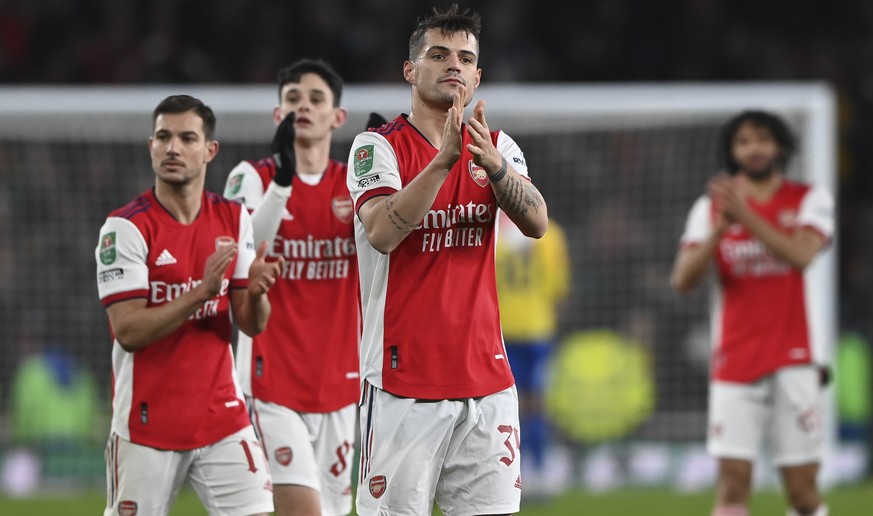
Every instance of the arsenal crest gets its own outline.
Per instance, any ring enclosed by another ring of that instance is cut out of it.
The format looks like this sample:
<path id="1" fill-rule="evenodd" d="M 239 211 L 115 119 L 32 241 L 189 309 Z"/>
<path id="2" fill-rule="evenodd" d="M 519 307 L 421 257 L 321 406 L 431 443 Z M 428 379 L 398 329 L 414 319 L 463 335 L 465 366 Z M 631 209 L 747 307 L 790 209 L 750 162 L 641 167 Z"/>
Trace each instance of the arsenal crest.
<path id="1" fill-rule="evenodd" d="M 468 164 L 469 173 L 476 184 L 483 188 L 488 185 L 489 182 L 487 174 L 483 167 L 480 167 L 474 164 L 474 163 L 471 159 Z"/>
<path id="2" fill-rule="evenodd" d="M 334 214 L 340 222 L 347 224 L 351 222 L 353 217 L 353 206 L 351 198 L 344 196 L 337 196 L 332 199 L 331 203 L 331 207 Z"/>
<path id="3" fill-rule="evenodd" d="M 136 516 L 138 510 L 138 506 L 136 502 L 128 500 L 124 500 L 119 502 L 118 509 L 120 516 Z"/>
<path id="4" fill-rule="evenodd" d="M 292 450 L 288 447 L 283 447 L 275 450 L 274 455 L 277 462 L 283 466 L 287 466 L 291 463 L 293 456 Z"/>
<path id="5" fill-rule="evenodd" d="M 369 484 L 369 490 L 372 496 L 377 499 L 381 497 L 384 493 L 387 487 L 387 481 L 385 475 L 380 475 L 374 477 L 370 479 Z"/>

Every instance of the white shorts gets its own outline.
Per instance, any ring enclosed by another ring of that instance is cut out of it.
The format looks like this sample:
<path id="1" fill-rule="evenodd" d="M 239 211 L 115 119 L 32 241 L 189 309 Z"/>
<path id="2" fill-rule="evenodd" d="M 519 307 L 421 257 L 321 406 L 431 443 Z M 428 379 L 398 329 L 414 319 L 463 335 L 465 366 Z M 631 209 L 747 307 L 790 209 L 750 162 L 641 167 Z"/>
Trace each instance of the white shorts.
<path id="1" fill-rule="evenodd" d="M 518 405 L 515 387 L 481 398 L 435 401 L 400 398 L 366 384 L 361 409 L 362 446 L 360 469 L 360 482 L 357 493 L 357 512 L 361 515 L 414 515 L 431 514 L 434 498 L 445 516 L 515 513 L 519 510 L 521 494 Z"/>
<path id="2" fill-rule="evenodd" d="M 741 459 L 755 461 L 763 441 L 769 448 L 775 466 L 791 466 L 820 462 L 823 441 L 822 396 L 818 369 L 815 365 L 785 368 L 752 384 L 743 384 L 715 381 L 710 384 L 709 407 L 709 425 L 707 445 L 708 451 L 716 457 Z"/>
<path id="3" fill-rule="evenodd" d="M 253 427 L 249 426 L 209 446 L 187 451 L 161 450 L 129 442 L 112 433 L 106 447 L 107 476 L 107 505 L 103 516 L 162 516 L 167 515 L 185 480 L 189 480 L 210 516 L 246 516 L 258 513 L 269 513 L 273 511 L 272 485 L 264 454 L 256 439 Z"/>
<path id="4" fill-rule="evenodd" d="M 324 413 L 301 413 L 275 403 L 253 400 L 253 418 L 267 457 L 274 485 L 297 485 L 309 487 L 319 491 L 323 515 L 345 515 L 352 511 L 351 473 L 354 459 L 355 429 L 357 406 L 352 404 L 334 412 Z"/>

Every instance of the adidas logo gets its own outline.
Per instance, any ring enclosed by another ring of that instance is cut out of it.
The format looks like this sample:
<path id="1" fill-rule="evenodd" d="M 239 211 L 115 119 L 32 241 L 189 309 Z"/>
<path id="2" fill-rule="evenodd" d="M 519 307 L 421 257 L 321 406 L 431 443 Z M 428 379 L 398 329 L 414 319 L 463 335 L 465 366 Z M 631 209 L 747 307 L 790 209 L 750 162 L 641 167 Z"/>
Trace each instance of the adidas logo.
<path id="1" fill-rule="evenodd" d="M 515 483 L 514 487 L 518 489 L 522 489 L 522 484 L 520 476 L 520 474 L 515 481 Z"/>
<path id="2" fill-rule="evenodd" d="M 158 266 L 173 264 L 177 263 L 176 258 L 170 254 L 168 250 L 164 249 L 155 261 L 155 265 Z"/>

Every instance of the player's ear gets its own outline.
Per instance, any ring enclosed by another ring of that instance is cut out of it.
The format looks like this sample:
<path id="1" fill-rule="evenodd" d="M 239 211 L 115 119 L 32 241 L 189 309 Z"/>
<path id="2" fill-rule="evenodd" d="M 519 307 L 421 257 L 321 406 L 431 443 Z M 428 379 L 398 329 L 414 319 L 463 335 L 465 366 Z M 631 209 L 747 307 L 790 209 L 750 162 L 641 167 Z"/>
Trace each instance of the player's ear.
<path id="1" fill-rule="evenodd" d="M 410 84 L 415 84 L 414 75 L 414 64 L 410 61 L 405 61 L 403 67 L 403 75 L 406 82 Z"/>
<path id="2" fill-rule="evenodd" d="M 332 129 L 337 129 L 341 127 L 345 124 L 348 119 L 348 111 L 344 108 L 339 107 L 334 109 L 334 120 L 332 124 Z"/>
<path id="3" fill-rule="evenodd" d="M 218 153 L 219 149 L 219 140 L 207 140 L 207 149 L 208 153 L 205 162 L 208 163 L 212 161 Z"/>
<path id="4" fill-rule="evenodd" d="M 280 106 L 276 106 L 273 110 L 273 119 L 276 126 L 280 124 L 283 119 Z"/>

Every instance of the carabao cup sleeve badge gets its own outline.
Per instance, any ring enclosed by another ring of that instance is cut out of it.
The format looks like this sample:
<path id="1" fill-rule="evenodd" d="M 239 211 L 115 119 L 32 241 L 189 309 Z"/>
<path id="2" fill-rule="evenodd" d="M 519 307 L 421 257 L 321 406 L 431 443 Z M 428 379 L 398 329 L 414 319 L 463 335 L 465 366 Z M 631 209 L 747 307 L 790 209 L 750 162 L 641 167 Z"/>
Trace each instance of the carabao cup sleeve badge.
<path id="1" fill-rule="evenodd" d="M 371 171 L 373 167 L 374 145 L 365 145 L 356 149 L 355 151 L 353 164 L 355 176 L 359 177 Z"/>
<path id="2" fill-rule="evenodd" d="M 117 257 L 116 248 L 116 232 L 110 232 L 105 234 L 101 237 L 100 250 L 99 254 L 100 260 L 104 265 L 108 265 L 113 264 Z"/>

